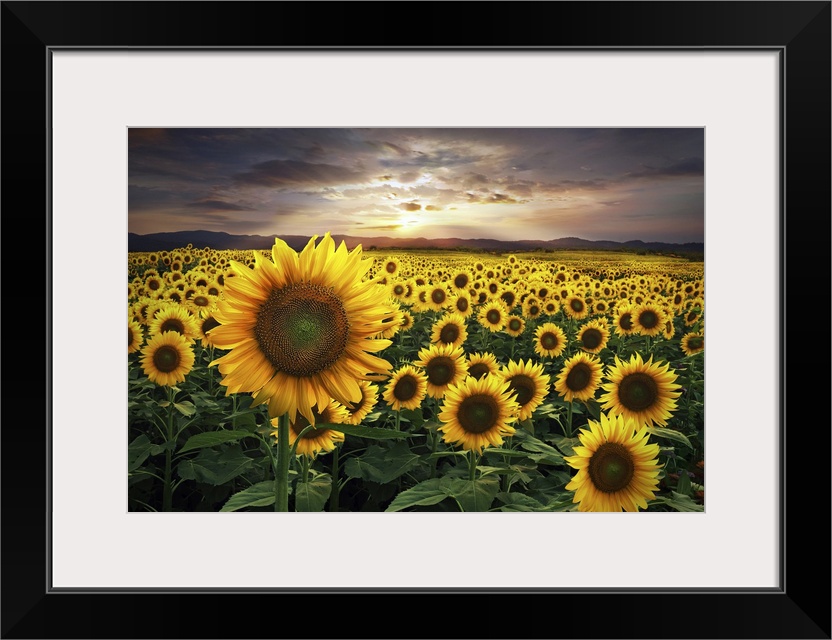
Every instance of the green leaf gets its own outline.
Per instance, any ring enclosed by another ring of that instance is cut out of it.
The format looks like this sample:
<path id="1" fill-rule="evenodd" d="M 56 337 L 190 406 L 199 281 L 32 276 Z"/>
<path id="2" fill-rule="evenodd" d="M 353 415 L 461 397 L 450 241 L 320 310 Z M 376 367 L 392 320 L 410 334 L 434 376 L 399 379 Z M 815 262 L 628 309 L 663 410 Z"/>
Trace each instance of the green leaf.
<path id="1" fill-rule="evenodd" d="M 698 504 L 688 496 L 672 491 L 670 498 L 663 496 L 658 496 L 647 504 L 664 504 L 680 512 L 704 512 L 704 505 Z"/>
<path id="2" fill-rule="evenodd" d="M 580 438 L 569 438 L 555 434 L 550 437 L 551 441 L 554 443 L 558 450 L 563 453 L 563 455 L 571 456 L 575 455 L 574 450 L 574 446 L 581 446 Z"/>
<path id="3" fill-rule="evenodd" d="M 222 512 L 229 512 L 236 511 L 243 508 L 250 507 L 271 506 L 275 501 L 275 489 L 273 481 L 264 481 L 256 484 L 231 496 L 225 504 L 220 510 Z"/>
<path id="4" fill-rule="evenodd" d="M 178 466 L 178 475 L 185 480 L 193 480 L 213 485 L 219 485 L 224 484 L 249 469 L 253 463 L 253 459 L 245 455 L 238 444 L 223 451 L 211 449 L 203 449 L 198 456 L 192 459 L 182 461 Z"/>
<path id="5" fill-rule="evenodd" d="M 190 437 L 179 451 L 179 453 L 184 453 L 193 450 L 215 446 L 219 444 L 236 442 L 243 438 L 252 435 L 246 431 L 221 430 L 211 432 L 201 433 Z"/>
<path id="6" fill-rule="evenodd" d="M 237 414 L 232 418 L 232 426 L 236 429 L 243 429 L 249 432 L 253 432 L 257 429 L 257 424 L 254 412 L 245 412 L 247 413 Z M 266 426 L 270 427 L 270 431 L 275 428 L 268 422 Z"/>
<path id="7" fill-rule="evenodd" d="M 477 478 L 473 481 L 469 480 L 454 479 L 453 486 L 453 496 L 463 512 L 481 512 L 488 511 L 499 489 L 499 478 L 489 476 Z"/>
<path id="8" fill-rule="evenodd" d="M 563 457 L 556 449 L 545 443 L 522 431 L 518 431 L 515 433 L 522 449 L 537 454 L 528 456 L 536 461 L 550 464 L 559 465 L 563 465 Z"/>
<path id="9" fill-rule="evenodd" d="M 318 512 L 323 510 L 329 498 L 332 487 L 331 477 L 327 475 L 322 475 L 309 482 L 297 482 L 295 492 L 295 503 L 296 511 L 301 512 Z"/>
<path id="10" fill-rule="evenodd" d="M 588 411 L 595 421 L 600 421 L 600 406 L 595 400 L 590 398 L 586 403 Z"/>
<path id="11" fill-rule="evenodd" d="M 146 435 L 142 434 L 132 441 L 128 447 L 128 472 L 132 472 L 139 468 L 142 464 L 151 454 L 154 446 Z"/>
<path id="12" fill-rule="evenodd" d="M 524 494 L 518 493 L 512 493 L 500 492 L 495 496 L 504 505 L 499 509 L 502 511 L 539 511 L 543 509 L 544 505 L 533 498 Z"/>
<path id="13" fill-rule="evenodd" d="M 681 494 L 689 496 L 692 489 L 690 477 L 688 475 L 685 471 L 681 471 L 677 482 L 677 486 L 676 491 Z"/>
<path id="14" fill-rule="evenodd" d="M 179 412 L 187 417 L 193 416 L 195 413 L 195 408 L 193 403 L 189 401 L 181 401 L 183 402 L 174 403 L 174 406 Z"/>
<path id="15" fill-rule="evenodd" d="M 377 445 L 370 446 L 365 453 L 358 457 L 350 458 L 346 463 L 344 469 L 346 474 L 351 477 L 367 480 L 381 484 L 386 484 L 399 477 L 418 464 L 420 456 L 412 453 L 406 443 L 398 442 L 388 449 Z"/>
<path id="16" fill-rule="evenodd" d="M 491 447 L 483 448 L 483 453 L 486 455 L 494 454 L 495 455 L 510 457 L 528 457 L 528 454 L 524 452 L 515 450 Z"/>
<path id="17" fill-rule="evenodd" d="M 647 429 L 650 434 L 659 437 L 667 438 L 667 439 L 683 443 L 690 448 L 693 449 L 693 447 L 689 440 L 685 435 L 678 431 L 672 430 L 665 427 L 648 426 Z"/>
<path id="18" fill-rule="evenodd" d="M 420 437 L 424 434 L 413 434 L 397 430 L 369 427 L 359 425 L 324 423 L 315 425 L 316 429 L 329 429 L 341 432 L 345 434 L 370 439 L 402 439 L 410 437 Z"/>
<path id="19" fill-rule="evenodd" d="M 390 512 L 400 511 L 404 509 L 416 506 L 427 506 L 437 504 L 443 500 L 451 496 L 451 479 L 447 478 L 435 478 L 424 481 L 405 491 L 397 495 L 385 511 Z"/>

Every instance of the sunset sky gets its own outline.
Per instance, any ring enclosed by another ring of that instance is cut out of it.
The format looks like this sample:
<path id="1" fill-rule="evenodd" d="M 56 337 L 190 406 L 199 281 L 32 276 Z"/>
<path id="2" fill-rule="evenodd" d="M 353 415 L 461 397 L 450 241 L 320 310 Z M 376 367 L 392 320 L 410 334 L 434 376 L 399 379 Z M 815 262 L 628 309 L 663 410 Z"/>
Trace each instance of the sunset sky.
<path id="1" fill-rule="evenodd" d="M 577 237 L 589 240 L 689 242 L 704 242 L 704 129 L 700 128 L 486 128 L 404 129 L 174 128 L 166 129 L 132 128 L 128 130 L 128 231 L 140 234 L 201 229 L 235 234 L 284 235 L 342 234 L 365 237 L 486 238 L 518 240 Z"/>

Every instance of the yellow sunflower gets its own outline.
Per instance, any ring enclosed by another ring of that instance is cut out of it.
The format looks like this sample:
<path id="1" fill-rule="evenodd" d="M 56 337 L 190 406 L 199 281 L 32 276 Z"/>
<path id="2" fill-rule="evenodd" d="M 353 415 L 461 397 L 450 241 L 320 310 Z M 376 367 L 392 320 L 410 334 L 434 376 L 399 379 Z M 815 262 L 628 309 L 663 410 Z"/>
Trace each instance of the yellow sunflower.
<path id="1" fill-rule="evenodd" d="M 415 409 L 420 406 L 426 395 L 428 379 L 424 372 L 410 365 L 404 365 L 396 371 L 388 383 L 382 395 L 387 404 L 395 410 L 408 409 Z"/>
<path id="2" fill-rule="evenodd" d="M 287 414 L 293 422 L 298 411 L 314 424 L 314 406 L 323 411 L 333 398 L 344 405 L 360 401 L 362 395 L 358 380 L 374 379 L 390 370 L 390 363 L 371 354 L 392 344 L 389 340 L 371 338 L 385 329 L 383 321 L 390 313 L 386 290 L 363 278 L 373 261 L 363 259 L 360 245 L 349 253 L 343 241 L 336 251 L 331 235 L 327 232 L 316 248 L 314 235 L 299 255 L 277 237 L 272 250 L 272 262 L 256 251 L 254 269 L 232 260 L 235 277 L 226 280 L 223 297 L 213 317 L 221 324 L 210 333 L 216 347 L 232 351 L 211 363 L 219 366 L 228 393 L 254 392 L 254 405 L 268 402 L 270 417 Z"/>
<path id="3" fill-rule="evenodd" d="M 213 316 L 213 311 L 203 319 L 199 320 L 198 327 L 201 344 L 205 347 L 214 346 L 210 333 L 213 329 L 219 326 L 219 324 Z"/>
<path id="4" fill-rule="evenodd" d="M 128 354 L 137 351 L 140 347 L 144 340 L 144 335 L 140 324 L 135 319 L 128 319 Z"/>
<path id="5" fill-rule="evenodd" d="M 685 355 L 690 356 L 702 352 L 704 349 L 704 335 L 700 332 L 696 332 L 694 333 L 689 333 L 684 335 L 681 340 L 681 348 Z"/>
<path id="6" fill-rule="evenodd" d="M 599 399 L 603 409 L 608 409 L 614 414 L 620 414 L 633 419 L 640 424 L 667 426 L 667 421 L 677 407 L 676 399 L 681 395 L 680 385 L 676 384 L 677 375 L 669 370 L 669 363 L 663 364 L 653 363 L 652 355 L 646 364 L 638 353 L 631 357 L 629 362 L 624 363 L 616 356 L 614 365 L 606 374 L 607 383 L 602 385 L 602 389 L 607 392 Z"/>
<path id="7" fill-rule="evenodd" d="M 289 428 L 289 445 L 292 446 L 300 438 L 298 445 L 295 452 L 297 456 L 304 455 L 314 458 L 319 452 L 326 453 L 332 451 L 335 447 L 335 443 L 344 441 L 344 433 L 332 429 L 312 427 L 303 434 L 305 427 L 316 424 L 343 424 L 349 422 L 348 414 L 344 407 L 336 401 L 330 400 L 323 410 L 313 409 L 314 418 L 311 422 L 302 414 L 296 416 L 296 420 L 290 421 Z M 271 418 L 271 424 L 276 428 L 271 434 L 277 441 L 278 435 L 278 425 L 279 417 Z"/>
<path id="8" fill-rule="evenodd" d="M 591 320 L 583 325 L 578 333 L 577 339 L 580 344 L 582 349 L 588 353 L 597 354 L 604 349 L 609 339 L 610 333 L 605 320 L 598 319 Z"/>
<path id="9" fill-rule="evenodd" d="M 520 316 L 512 315 L 507 318 L 505 328 L 506 333 L 513 337 L 518 337 L 525 331 L 525 320 Z"/>
<path id="10" fill-rule="evenodd" d="M 508 314 L 504 304 L 498 300 L 493 300 L 483 305 L 478 315 L 478 319 L 481 324 L 492 332 L 496 332 L 503 329 L 507 320 Z"/>
<path id="11" fill-rule="evenodd" d="M 461 444 L 464 450 L 473 450 L 481 454 L 483 447 L 498 446 L 503 443 L 502 437 L 513 435 L 516 431 L 509 423 L 515 421 L 519 408 L 512 395 L 508 382 L 497 376 L 485 376 L 479 379 L 470 376 L 457 385 L 451 385 L 446 392 L 438 418 L 443 424 L 437 429 L 443 432 L 443 441 L 453 444 Z"/>
<path id="12" fill-rule="evenodd" d="M 418 355 L 420 359 L 413 364 L 423 368 L 427 377 L 427 394 L 435 398 L 442 398 L 448 386 L 459 382 L 467 375 L 467 363 L 464 352 L 461 347 L 437 345 L 431 345 L 430 347 L 421 349 Z"/>
<path id="13" fill-rule="evenodd" d="M 542 356 L 556 357 L 561 355 L 567 344 L 567 339 L 565 334 L 562 329 L 553 323 L 544 323 L 537 328 L 535 332 L 535 341 L 534 348 L 535 352 Z"/>
<path id="14" fill-rule="evenodd" d="M 466 270 L 457 270 L 449 281 L 454 291 L 459 292 L 467 291 L 468 288 L 473 279 L 471 273 Z"/>
<path id="15" fill-rule="evenodd" d="M 452 298 L 449 306 L 452 312 L 456 313 L 464 317 L 470 316 L 473 312 L 473 307 L 470 294 L 466 292 L 458 292 Z"/>
<path id="16" fill-rule="evenodd" d="M 596 357 L 583 352 L 579 352 L 565 362 L 562 369 L 555 381 L 554 388 L 568 403 L 574 400 L 583 401 L 593 398 L 596 391 L 600 385 L 602 377 L 602 366 L 600 360 Z"/>
<path id="17" fill-rule="evenodd" d="M 518 363 L 512 360 L 500 369 L 500 375 L 509 383 L 511 392 L 515 395 L 515 399 L 520 407 L 519 420 L 528 419 L 547 395 L 550 379 L 548 375 L 543 373 L 543 365 L 539 363 L 535 364 L 530 358 L 526 363 L 522 359 Z"/>
<path id="18" fill-rule="evenodd" d="M 499 374 L 500 367 L 494 354 L 486 352 L 474 353 L 468 356 L 468 375 L 478 379 L 486 375 L 493 374 Z"/>
<path id="19" fill-rule="evenodd" d="M 444 284 L 433 284 L 426 287 L 425 303 L 428 309 L 435 311 L 441 311 L 450 303 L 450 297 L 447 289 Z"/>
<path id="20" fill-rule="evenodd" d="M 189 339 L 175 331 L 166 331 L 152 336 L 141 350 L 142 356 L 140 360 L 144 372 L 151 381 L 161 386 L 173 386 L 184 381 L 187 374 L 192 370 L 195 358 Z"/>
<path id="21" fill-rule="evenodd" d="M 465 341 L 468 335 L 464 318 L 458 314 L 447 314 L 434 323 L 432 328 L 431 339 L 432 343 L 440 345 L 449 345 L 455 347 L 461 346 Z"/>
<path id="22" fill-rule="evenodd" d="M 567 490 L 574 491 L 573 503 L 579 503 L 579 512 L 636 512 L 640 509 L 647 509 L 647 501 L 653 499 L 658 488 L 660 467 L 658 461 L 659 445 L 648 443 L 649 434 L 646 427 L 622 415 L 612 416 L 602 413 L 599 422 L 588 420 L 589 430 L 582 429 L 578 435 L 582 446 L 573 447 L 576 455 L 564 457 L 565 462 L 579 471 L 566 486 Z"/>
<path id="23" fill-rule="evenodd" d="M 198 327 L 196 319 L 186 307 L 175 303 L 165 303 L 159 308 L 154 317 L 149 323 L 149 334 L 154 335 L 170 331 L 174 331 L 182 335 L 192 343 L 198 335 Z"/>
<path id="24" fill-rule="evenodd" d="M 633 308 L 632 315 L 632 319 L 633 325 L 637 332 L 646 336 L 655 336 L 663 332 L 665 323 L 667 320 L 666 315 L 662 308 L 649 300 Z"/>
<path id="25" fill-rule="evenodd" d="M 632 317 L 633 307 L 629 303 L 623 302 L 617 305 L 615 309 L 614 325 L 615 331 L 619 336 L 631 335 L 636 333 L 636 328 L 633 322 Z"/>
<path id="26" fill-rule="evenodd" d="M 583 297 L 577 294 L 571 293 L 564 299 L 563 308 L 566 314 L 571 318 L 578 320 L 585 318 L 589 315 L 589 309 Z"/>
<path id="27" fill-rule="evenodd" d="M 522 307 L 524 316 L 529 319 L 535 319 L 541 316 L 543 312 L 543 304 L 538 298 L 531 296 L 524 300 Z"/>
<path id="28" fill-rule="evenodd" d="M 362 393 L 362 398 L 357 402 L 343 407 L 347 415 L 346 423 L 357 425 L 368 415 L 378 402 L 378 386 L 366 380 L 362 380 L 358 382 Z"/>

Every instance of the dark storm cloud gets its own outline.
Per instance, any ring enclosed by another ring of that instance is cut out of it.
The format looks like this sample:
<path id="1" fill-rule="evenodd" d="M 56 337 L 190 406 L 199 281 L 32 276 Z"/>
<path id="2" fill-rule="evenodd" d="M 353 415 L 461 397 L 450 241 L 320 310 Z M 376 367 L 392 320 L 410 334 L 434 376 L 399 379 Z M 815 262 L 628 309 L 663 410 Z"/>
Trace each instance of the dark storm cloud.
<path id="1" fill-rule="evenodd" d="M 237 204 L 225 202 L 217 200 L 201 200 L 203 201 L 191 202 L 184 205 L 189 208 L 202 209 L 213 211 L 248 211 L 255 210 L 251 207 L 245 206 Z"/>
<path id="2" fill-rule="evenodd" d="M 642 171 L 628 173 L 626 177 L 635 178 L 647 177 L 652 178 L 694 176 L 704 176 L 704 159 L 696 156 L 691 158 L 683 158 L 676 162 L 660 167 L 656 167 L 644 165 Z"/>
<path id="3" fill-rule="evenodd" d="M 356 183 L 365 181 L 365 175 L 348 168 L 339 165 L 311 163 L 293 160 L 270 160 L 256 165 L 249 171 L 235 175 L 236 181 L 240 183 L 273 187 L 283 187 L 295 185 L 314 185 L 327 186 L 333 183 Z"/>
<path id="4" fill-rule="evenodd" d="M 422 205 L 418 203 L 412 202 L 406 202 L 408 203 L 403 203 L 399 205 L 402 210 L 409 211 L 418 211 L 422 209 Z"/>

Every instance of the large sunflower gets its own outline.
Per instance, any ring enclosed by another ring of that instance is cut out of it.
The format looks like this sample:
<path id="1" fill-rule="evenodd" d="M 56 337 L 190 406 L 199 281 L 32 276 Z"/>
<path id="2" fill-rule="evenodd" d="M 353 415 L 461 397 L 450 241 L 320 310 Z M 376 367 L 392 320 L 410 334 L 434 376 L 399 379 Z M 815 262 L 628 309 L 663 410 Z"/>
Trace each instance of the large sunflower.
<path id="1" fill-rule="evenodd" d="M 173 386 L 178 383 L 184 382 L 186 374 L 190 372 L 193 367 L 195 356 L 189 339 L 175 331 L 168 331 L 152 336 L 145 345 L 142 350 L 141 364 L 144 372 L 150 380 L 161 386 Z"/>
<path id="2" fill-rule="evenodd" d="M 621 414 L 641 424 L 667 426 L 667 421 L 677 406 L 676 400 L 680 395 L 680 385 L 676 384 L 677 375 L 669 370 L 669 363 L 662 365 L 653 362 L 652 355 L 646 364 L 638 353 L 631 357 L 629 362 L 624 363 L 616 356 L 614 365 L 605 376 L 610 381 L 601 387 L 607 392 L 598 399 L 604 409 L 608 409 L 615 415 Z"/>
<path id="3" fill-rule="evenodd" d="M 427 386 L 427 394 L 435 398 L 442 398 L 448 386 L 460 382 L 467 374 L 467 363 L 462 347 L 435 345 L 429 347 L 421 349 L 418 355 L 420 359 L 414 362 L 415 366 L 423 367 L 428 379 Z"/>
<path id="4" fill-rule="evenodd" d="M 370 354 L 391 345 L 389 340 L 371 338 L 385 329 L 383 320 L 390 315 L 386 289 L 364 277 L 373 260 L 362 260 L 361 246 L 349 253 L 343 241 L 336 251 L 331 235 L 327 232 L 316 248 L 314 235 L 299 255 L 283 241 L 276 238 L 270 262 L 256 251 L 253 269 L 235 261 L 231 263 L 236 277 L 226 279 L 223 297 L 213 317 L 222 325 L 211 330 L 211 339 L 218 348 L 232 350 L 210 364 L 218 364 L 228 393 L 254 392 L 254 405 L 268 402 L 270 417 L 287 414 L 293 422 L 298 411 L 314 425 L 314 406 L 323 411 L 333 398 L 344 405 L 359 401 L 362 395 L 358 380 L 373 379 L 389 370 L 391 363 Z"/>
<path id="5" fill-rule="evenodd" d="M 520 407 L 519 420 L 528 419 L 547 395 L 550 379 L 548 375 L 543 373 L 543 365 L 539 363 L 535 364 L 530 358 L 526 363 L 522 360 L 518 363 L 512 360 L 500 370 L 500 375 L 509 383 L 511 392 L 515 394 L 515 399 Z"/>
<path id="6" fill-rule="evenodd" d="M 579 503 L 579 512 L 637 512 L 639 508 L 647 509 L 647 501 L 654 499 L 658 486 L 658 476 L 660 469 L 658 462 L 659 445 L 647 443 L 649 435 L 647 428 L 622 415 L 612 416 L 602 413 L 599 422 L 588 420 L 589 430 L 581 429 L 579 436 L 582 446 L 573 447 L 576 455 L 564 457 L 565 462 L 579 471 L 566 486 L 567 490 L 574 491 L 573 503 Z"/>
<path id="7" fill-rule="evenodd" d="M 289 430 L 289 445 L 292 446 L 300 438 L 296 451 L 296 455 L 305 455 L 312 458 L 319 452 L 327 453 L 335 448 L 335 443 L 344 441 L 344 433 L 332 429 L 312 427 L 304 433 L 306 427 L 316 424 L 341 424 L 350 422 L 346 409 L 336 401 L 331 400 L 321 412 L 313 408 L 314 420 L 309 422 L 302 414 L 296 416 L 296 420 L 290 421 Z M 271 424 L 276 428 L 271 434 L 277 441 L 278 435 L 278 425 L 279 417 L 271 419 Z"/>
<path id="8" fill-rule="evenodd" d="M 574 400 L 585 401 L 593 397 L 600 384 L 602 377 L 602 368 L 600 360 L 596 357 L 583 352 L 579 352 L 567 360 L 555 381 L 554 388 L 568 403 Z"/>
<path id="9" fill-rule="evenodd" d="M 389 406 L 396 410 L 418 408 L 426 395 L 428 379 L 424 372 L 410 365 L 404 365 L 395 372 L 385 388 L 382 396 Z"/>
<path id="10" fill-rule="evenodd" d="M 567 339 L 565 334 L 562 329 L 553 323 L 544 323 L 537 328 L 535 332 L 535 341 L 534 348 L 535 352 L 542 356 L 557 357 L 563 352 L 567 344 Z"/>
<path id="11" fill-rule="evenodd" d="M 578 333 L 577 339 L 580 344 L 582 349 L 588 353 L 597 354 L 604 349 L 609 339 L 610 333 L 605 320 L 598 319 L 591 320 L 583 325 Z"/>
<path id="12" fill-rule="evenodd" d="M 458 385 L 451 385 L 446 392 L 438 419 L 444 423 L 438 429 L 444 433 L 443 441 L 455 444 L 461 444 L 464 450 L 474 450 L 481 454 L 483 447 L 501 445 L 503 441 L 502 436 L 514 435 L 515 430 L 509 423 L 515 421 L 519 407 L 512 397 L 508 382 L 497 376 L 485 376 L 479 379 L 470 376 Z"/>

